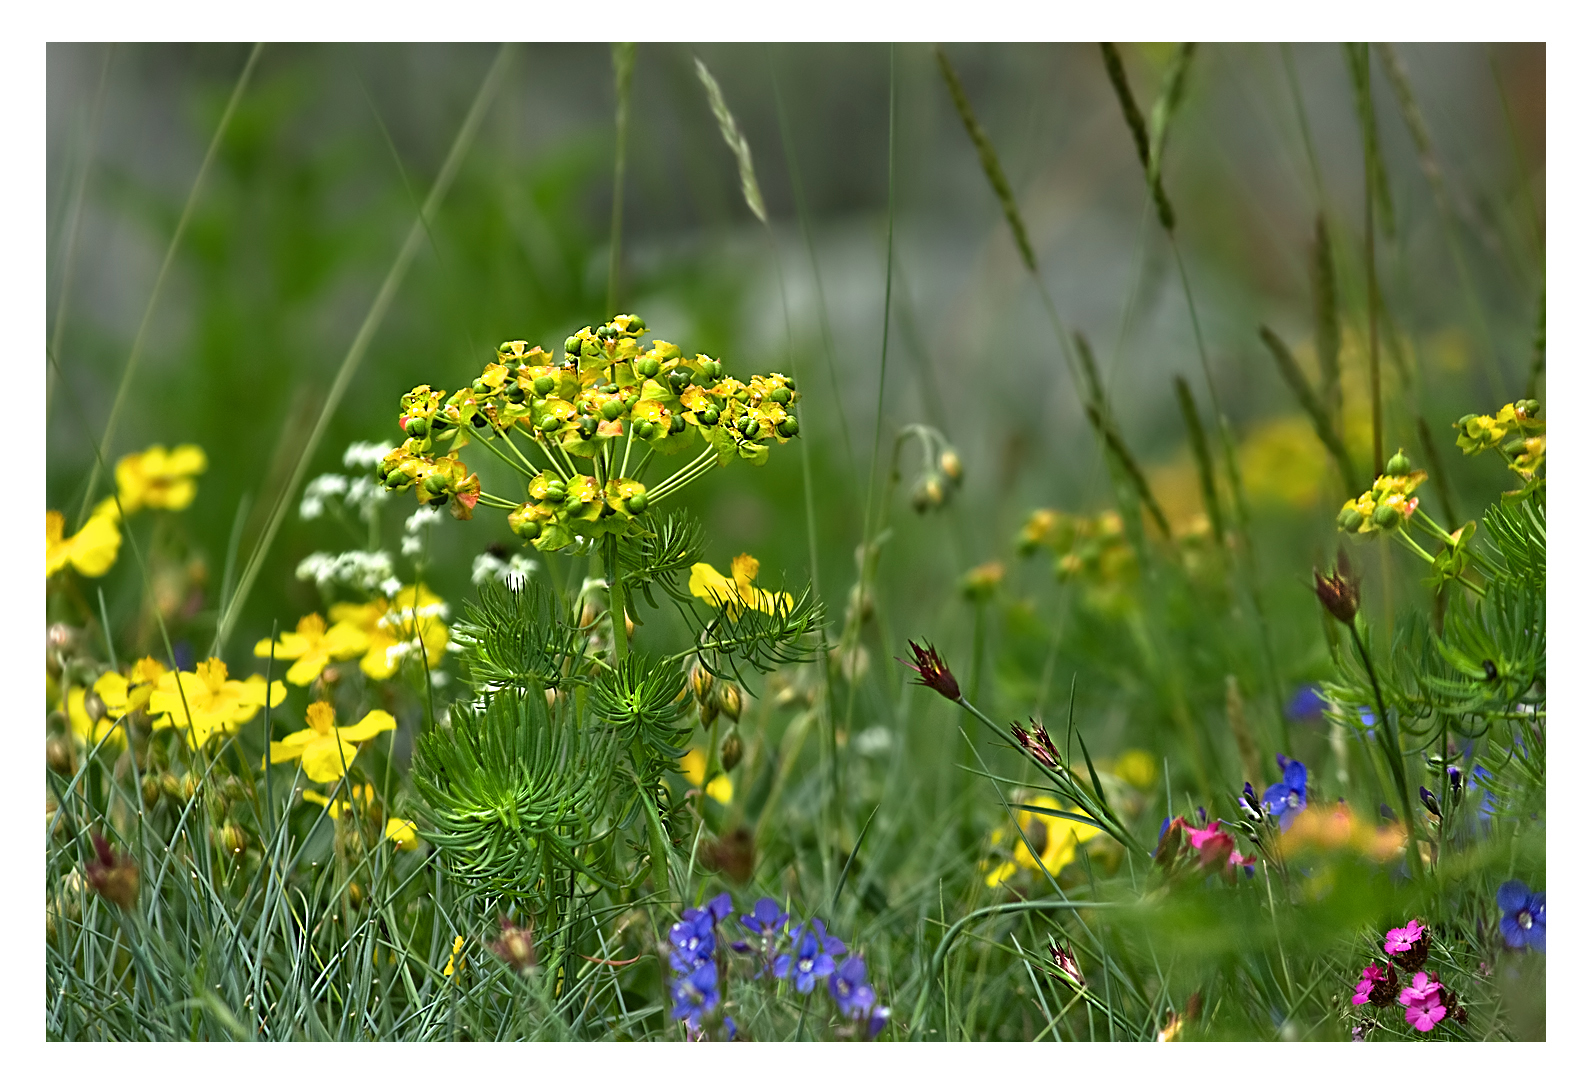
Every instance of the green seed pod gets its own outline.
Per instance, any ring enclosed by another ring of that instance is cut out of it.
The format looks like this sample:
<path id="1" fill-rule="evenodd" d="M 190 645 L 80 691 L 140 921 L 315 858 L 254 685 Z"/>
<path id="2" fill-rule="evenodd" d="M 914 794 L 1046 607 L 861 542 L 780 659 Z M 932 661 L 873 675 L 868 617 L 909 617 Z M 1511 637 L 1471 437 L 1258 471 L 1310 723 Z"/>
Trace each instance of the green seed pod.
<path id="1" fill-rule="evenodd" d="M 1372 516 L 1373 523 L 1380 529 L 1391 530 L 1401 522 L 1403 516 L 1394 507 L 1385 504 L 1377 507 Z"/>
<path id="2" fill-rule="evenodd" d="M 792 396 L 791 392 L 784 387 L 778 387 L 769 394 L 771 400 L 780 404 L 786 404 L 791 401 Z"/>
<path id="3" fill-rule="evenodd" d="M 623 412 L 623 406 L 621 401 L 616 399 L 608 399 L 601 407 L 600 411 L 602 416 L 609 421 L 614 421 Z"/>
<path id="4" fill-rule="evenodd" d="M 670 433 L 675 434 L 679 434 L 683 432 L 687 426 L 686 421 L 683 415 L 679 413 L 671 416 L 669 427 Z"/>
<path id="5" fill-rule="evenodd" d="M 627 320 L 628 328 L 628 332 L 634 334 L 641 334 L 647 330 L 647 325 L 641 316 L 633 315 L 629 315 Z"/>
<path id="6" fill-rule="evenodd" d="M 717 709 L 735 723 L 741 715 L 743 704 L 742 691 L 736 684 L 725 680 L 718 680 L 715 684 L 712 697 Z"/>
<path id="7" fill-rule="evenodd" d="M 718 423 L 720 416 L 718 409 L 714 406 L 707 406 L 699 415 L 699 419 L 701 423 L 707 426 L 713 426 Z"/>
<path id="8" fill-rule="evenodd" d="M 1347 508 L 1341 512 L 1337 520 L 1339 527 L 1350 533 L 1356 533 L 1365 520 L 1364 516 L 1357 510 L 1353 508 Z"/>
<path id="9" fill-rule="evenodd" d="M 1504 452 L 1510 454 L 1518 454 L 1525 449 L 1526 439 L 1522 436 L 1506 442 L 1503 447 Z"/>
<path id="10" fill-rule="evenodd" d="M 638 420 L 635 425 L 635 435 L 641 439 L 648 439 L 654 434 L 655 426 L 651 421 L 645 420 Z"/>
<path id="11" fill-rule="evenodd" d="M 693 373 L 687 368 L 680 367 L 672 370 L 668 375 L 667 380 L 675 392 L 679 394 L 693 382 Z"/>
<path id="12" fill-rule="evenodd" d="M 616 338 L 620 332 L 618 328 L 613 324 L 608 323 L 601 326 L 596 332 L 597 336 L 608 341 Z"/>
<path id="13" fill-rule="evenodd" d="M 738 732 L 734 730 L 728 734 L 721 744 L 721 762 L 724 770 L 731 771 L 742 760 L 743 752 L 743 744 Z"/>
<path id="14" fill-rule="evenodd" d="M 542 531 L 541 523 L 523 518 L 513 528 L 514 533 L 522 539 L 531 540 L 538 538 Z"/>
<path id="15" fill-rule="evenodd" d="M 553 480 L 548 483 L 545 490 L 544 499 L 550 502 L 560 502 L 564 500 L 566 496 L 565 484 L 559 480 Z"/>
<path id="16" fill-rule="evenodd" d="M 430 418 L 429 425 L 429 434 L 438 436 L 443 433 L 452 426 L 452 423 L 447 417 L 437 414 Z"/>
<path id="17" fill-rule="evenodd" d="M 418 416 L 409 418 L 404 428 L 405 433 L 410 437 L 422 439 L 429 432 L 430 426 L 429 421 L 424 417 Z"/>
<path id="18" fill-rule="evenodd" d="M 642 378 L 653 378 L 660 372 L 660 363 L 652 357 L 645 357 L 636 361 L 634 365 L 635 370 Z"/>
<path id="19" fill-rule="evenodd" d="M 448 487 L 448 478 L 437 473 L 432 473 L 423 480 L 424 491 L 437 495 L 446 491 Z"/>
<path id="20" fill-rule="evenodd" d="M 539 425 L 539 429 L 543 432 L 549 433 L 557 430 L 561 426 L 561 422 L 555 415 L 548 415 L 542 419 Z"/>
<path id="21" fill-rule="evenodd" d="M 783 382 L 787 389 L 791 391 L 796 391 L 796 387 L 795 380 L 791 377 L 784 377 Z"/>
<path id="22" fill-rule="evenodd" d="M 1411 462 L 1401 449 L 1388 460 L 1386 467 L 1386 475 L 1400 477 L 1408 475 L 1411 471 Z"/>
<path id="23" fill-rule="evenodd" d="M 471 423 L 477 428 L 483 429 L 489 425 L 489 419 L 481 412 L 475 412 L 471 417 Z"/>
<path id="24" fill-rule="evenodd" d="M 431 497 L 429 505 L 436 507 L 441 507 L 447 505 L 451 499 L 449 493 L 442 493 Z"/>
<path id="25" fill-rule="evenodd" d="M 575 357 L 580 355 L 581 347 L 581 343 L 579 338 L 575 336 L 569 336 L 564 343 L 564 351 L 566 355 Z"/>
<path id="26" fill-rule="evenodd" d="M 473 380 L 471 386 L 472 391 L 476 394 L 487 394 L 491 392 L 491 386 L 482 378 Z"/>
<path id="27" fill-rule="evenodd" d="M 778 432 L 784 437 L 791 438 L 797 435 L 799 431 L 799 423 L 796 417 L 790 415 L 784 418 L 777 426 Z"/>
<path id="28" fill-rule="evenodd" d="M 520 384 L 514 381 L 506 385 L 504 395 L 507 400 L 513 404 L 520 404 L 525 400 L 526 395 Z"/>
<path id="29" fill-rule="evenodd" d="M 639 514 L 644 512 L 648 505 L 648 498 L 646 494 L 642 492 L 638 492 L 628 497 L 626 502 L 628 511 L 633 514 Z"/>
<path id="30" fill-rule="evenodd" d="M 534 391 L 538 396 L 543 397 L 550 395 L 555 388 L 556 384 L 556 380 L 550 375 L 541 375 L 535 379 L 533 385 Z"/>
<path id="31" fill-rule="evenodd" d="M 758 421 L 752 417 L 746 417 L 747 423 L 740 422 L 739 429 L 744 438 L 749 439 L 753 439 L 757 437 L 760 431 L 760 425 Z"/>
<path id="32" fill-rule="evenodd" d="M 1540 402 L 1535 399 L 1523 399 L 1515 403 L 1515 409 L 1517 414 L 1528 419 L 1534 419 L 1541 408 Z"/>
<path id="33" fill-rule="evenodd" d="M 593 438 L 598 430 L 599 422 L 594 416 L 585 416 L 579 422 L 579 427 L 582 434 L 585 439 Z"/>

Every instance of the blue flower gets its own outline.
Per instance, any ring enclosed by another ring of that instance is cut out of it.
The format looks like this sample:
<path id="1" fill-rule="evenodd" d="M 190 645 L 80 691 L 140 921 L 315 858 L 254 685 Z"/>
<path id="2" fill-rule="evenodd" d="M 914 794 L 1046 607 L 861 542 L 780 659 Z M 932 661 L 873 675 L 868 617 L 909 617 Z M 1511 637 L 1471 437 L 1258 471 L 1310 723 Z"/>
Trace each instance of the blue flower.
<path id="1" fill-rule="evenodd" d="M 728 1041 L 736 1041 L 738 1037 L 738 1028 L 732 1017 L 724 1016 L 723 1021 Z"/>
<path id="2" fill-rule="evenodd" d="M 851 1017 L 869 1010 L 876 1004 L 874 990 L 866 983 L 866 964 L 860 956 L 851 956 L 845 960 L 829 978 L 829 992 L 844 1016 Z"/>
<path id="3" fill-rule="evenodd" d="M 710 914 L 716 923 L 723 921 L 732 912 L 733 906 L 731 897 L 728 893 L 724 892 L 715 897 L 703 909 Z"/>
<path id="4" fill-rule="evenodd" d="M 1497 809 L 1496 801 L 1489 785 L 1493 778 L 1491 773 L 1482 766 L 1476 765 L 1471 770 L 1466 783 L 1467 798 L 1479 794 L 1480 798 L 1476 800 L 1475 813 L 1477 821 L 1484 824 L 1490 821 Z"/>
<path id="5" fill-rule="evenodd" d="M 671 1015 L 673 1019 L 684 1019 L 690 1027 L 698 1027 L 702 1016 L 716 1008 L 721 1000 L 717 985 L 717 972 L 714 964 L 703 963 L 692 971 L 673 980 L 670 988 L 675 1005 Z"/>
<path id="6" fill-rule="evenodd" d="M 1279 817 L 1281 831 L 1287 831 L 1296 815 L 1306 806 L 1307 771 L 1303 764 L 1280 753 L 1276 758 L 1278 765 L 1283 771 L 1283 779 L 1269 787 L 1262 797 L 1263 806 L 1270 813 Z"/>
<path id="7" fill-rule="evenodd" d="M 834 936 L 827 935 L 825 926 L 822 920 L 814 917 L 811 921 L 813 933 L 819 940 L 822 948 L 827 954 L 834 957 L 844 955 L 847 951 L 844 943 Z M 795 933 L 799 932 L 801 928 L 795 928 Z"/>
<path id="8" fill-rule="evenodd" d="M 870 1012 L 867 1031 L 867 1038 L 874 1039 L 884 1028 L 891 1014 L 891 1009 L 883 1005 L 875 1008 Z"/>
<path id="9" fill-rule="evenodd" d="M 715 941 L 715 918 L 710 911 L 691 908 L 684 911 L 679 921 L 673 925 L 669 933 L 669 940 L 672 946 L 669 962 L 674 970 L 686 973 L 709 960 L 713 953 Z"/>
<path id="10" fill-rule="evenodd" d="M 801 925 L 795 932 L 792 953 L 776 957 L 773 968 L 774 975 L 779 978 L 792 978 L 798 992 L 808 994 L 813 990 L 816 980 L 831 975 L 836 966 L 831 956 L 821 950 L 821 946 L 824 939 L 824 929 L 819 920 L 812 920 L 817 930 L 808 930 Z"/>
<path id="11" fill-rule="evenodd" d="M 1510 880 L 1501 885 L 1497 892 L 1497 902 L 1502 914 L 1500 928 L 1508 945 L 1513 948 L 1530 948 L 1540 952 L 1545 951 L 1545 893 L 1531 893 L 1520 880 Z"/>
<path id="12" fill-rule="evenodd" d="M 1289 720 L 1297 722 L 1313 721 L 1321 718 L 1327 703 L 1316 684 L 1305 684 L 1295 693 L 1286 706 L 1286 714 Z"/>
<path id="13" fill-rule="evenodd" d="M 754 905 L 752 914 L 740 915 L 740 922 L 752 932 L 762 937 L 772 937 L 789 921 L 790 914 L 782 912 L 778 903 L 770 898 L 763 898 Z"/>

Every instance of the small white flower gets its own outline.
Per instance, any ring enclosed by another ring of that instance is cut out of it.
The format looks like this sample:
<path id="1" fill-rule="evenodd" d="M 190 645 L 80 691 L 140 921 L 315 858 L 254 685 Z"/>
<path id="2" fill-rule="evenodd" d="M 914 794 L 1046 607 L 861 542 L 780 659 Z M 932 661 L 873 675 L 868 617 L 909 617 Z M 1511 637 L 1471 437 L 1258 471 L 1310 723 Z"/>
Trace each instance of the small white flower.
<path id="1" fill-rule="evenodd" d="M 885 727 L 873 726 L 860 732 L 853 737 L 852 744 L 857 753 L 867 756 L 879 755 L 891 748 L 893 740 L 891 731 Z"/>
<path id="2" fill-rule="evenodd" d="M 431 670 L 430 675 L 431 685 L 436 688 L 444 687 L 449 682 L 449 677 L 446 672 L 438 670 Z"/>
<path id="3" fill-rule="evenodd" d="M 431 526 L 441 519 L 442 515 L 438 510 L 427 506 L 421 506 L 404 522 L 404 530 L 410 534 L 415 534 L 421 529 L 427 526 Z"/>
<path id="4" fill-rule="evenodd" d="M 424 538 L 417 535 L 408 535 L 401 540 L 401 551 L 404 556 L 411 557 L 421 554 L 424 547 Z"/>
<path id="5" fill-rule="evenodd" d="M 366 475 L 353 478 L 345 496 L 346 505 L 356 508 L 365 521 L 372 521 L 377 513 L 379 507 L 390 498 L 390 494 L 383 486 Z"/>
<path id="6" fill-rule="evenodd" d="M 301 517 L 306 520 L 315 520 L 323 514 L 325 498 L 342 495 L 347 491 L 348 478 L 339 474 L 324 474 L 310 481 L 305 487 L 299 510 Z"/>
<path id="7" fill-rule="evenodd" d="M 344 453 L 343 462 L 346 468 L 374 468 L 393 448 L 386 444 L 360 441 L 350 444 Z"/>
<path id="8" fill-rule="evenodd" d="M 320 552 L 313 553 L 298 564 L 295 575 L 302 580 L 312 579 L 320 586 L 336 583 L 348 585 L 366 591 L 385 591 L 388 582 L 394 585 L 391 595 L 400 585 L 393 576 L 392 558 L 389 553 L 382 551 L 349 551 L 336 555 Z"/>
<path id="9" fill-rule="evenodd" d="M 536 572 L 539 568 L 537 561 L 516 553 L 508 560 L 503 560 L 488 551 L 474 558 L 471 579 L 474 585 L 479 585 L 491 580 L 500 582 L 515 590 L 521 589 L 529 574 Z"/>

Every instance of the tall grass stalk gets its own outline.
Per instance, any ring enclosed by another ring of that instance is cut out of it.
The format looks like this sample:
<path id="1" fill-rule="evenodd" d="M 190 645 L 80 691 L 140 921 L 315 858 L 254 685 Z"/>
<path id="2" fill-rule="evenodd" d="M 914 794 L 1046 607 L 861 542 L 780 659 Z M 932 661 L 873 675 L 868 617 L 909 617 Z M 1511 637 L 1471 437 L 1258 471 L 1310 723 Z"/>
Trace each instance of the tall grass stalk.
<path id="1" fill-rule="evenodd" d="M 189 223 L 206 179 L 241 99 L 251 79 L 264 46 L 264 42 L 257 42 L 252 48 L 223 111 L 187 197 L 161 264 L 134 338 L 100 442 L 106 454 L 112 452 L 117 424 L 144 349 L 145 341 L 163 287 Z M 78 527 L 86 521 L 93 503 L 93 498 L 102 469 L 97 459 L 91 470 L 78 516 Z"/>
<path id="2" fill-rule="evenodd" d="M 326 395 L 318 416 L 300 452 L 289 479 L 277 495 L 262 534 L 249 556 L 230 603 L 220 617 L 210 654 L 218 655 L 226 643 L 294 496 L 305 475 L 322 436 L 384 318 L 427 231 L 427 224 L 434 216 L 451 185 L 506 72 L 513 50 L 504 43 L 486 74 L 423 205 L 350 346 Z"/>

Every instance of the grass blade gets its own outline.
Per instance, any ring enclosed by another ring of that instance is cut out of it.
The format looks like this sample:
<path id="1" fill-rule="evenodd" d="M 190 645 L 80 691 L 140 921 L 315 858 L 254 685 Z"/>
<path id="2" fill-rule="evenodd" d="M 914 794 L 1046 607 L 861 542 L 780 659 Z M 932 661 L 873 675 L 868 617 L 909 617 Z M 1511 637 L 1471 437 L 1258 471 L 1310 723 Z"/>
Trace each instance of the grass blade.
<path id="1" fill-rule="evenodd" d="M 1216 486 L 1215 475 L 1210 449 L 1191 389 L 1182 375 L 1176 375 L 1174 379 L 1176 394 L 1198 472 L 1203 503 L 1219 547 L 1223 546 L 1225 535 L 1220 502 Z"/>
<path id="2" fill-rule="evenodd" d="M 1014 236 L 1021 258 L 1032 274 L 1037 272 L 1037 262 L 1026 229 L 994 147 L 986 134 L 977 121 L 958 76 L 941 47 L 936 47 L 935 54 L 939 68 L 967 133 L 976 147 L 983 170 L 997 197 Z"/>
<path id="3" fill-rule="evenodd" d="M 1320 397 L 1329 419 L 1336 425 L 1340 423 L 1342 402 L 1340 365 L 1341 333 L 1338 303 L 1337 277 L 1325 214 L 1317 213 L 1312 252 L 1311 276 L 1316 348 L 1321 382 Z"/>
<path id="4" fill-rule="evenodd" d="M 327 392 L 317 420 L 303 446 L 290 478 L 278 495 L 260 539 L 250 555 L 231 600 L 220 618 L 210 655 L 219 655 L 268 553 L 295 491 L 299 487 L 330 419 L 352 379 L 425 236 L 427 223 L 433 216 L 452 183 L 504 75 L 512 50 L 504 43 L 487 74 L 420 211 Z"/>
<path id="5" fill-rule="evenodd" d="M 1333 457 L 1347 491 L 1353 494 L 1361 490 L 1346 448 L 1318 397 L 1287 346 L 1270 328 L 1262 325 L 1259 329 L 1260 336 L 1274 358 L 1280 372 L 1301 406 L 1310 417 L 1316 434 Z"/>
<path id="6" fill-rule="evenodd" d="M 611 48 L 616 98 L 615 126 L 616 132 L 611 229 L 605 315 L 616 313 L 620 260 L 626 149 L 631 83 L 636 47 L 634 42 L 613 43 Z"/>
<path id="7" fill-rule="evenodd" d="M 1130 88 L 1124 66 L 1115 46 L 1108 41 L 1100 44 L 1108 79 L 1118 99 L 1132 137 L 1156 207 L 1158 218 L 1164 230 L 1172 233 L 1177 220 L 1161 184 L 1159 166 L 1153 154 L 1153 137 L 1147 130 L 1145 122 Z M 1166 123 L 1171 111 L 1166 94 L 1157 107 L 1162 111 L 1158 138 L 1165 137 Z M 1180 64 L 1176 55 L 1175 66 L 1181 74 L 1173 97 L 1182 99 L 1182 69 L 1187 66 L 1187 58 Z M 1171 108 L 1178 106 L 1175 99 Z"/>

